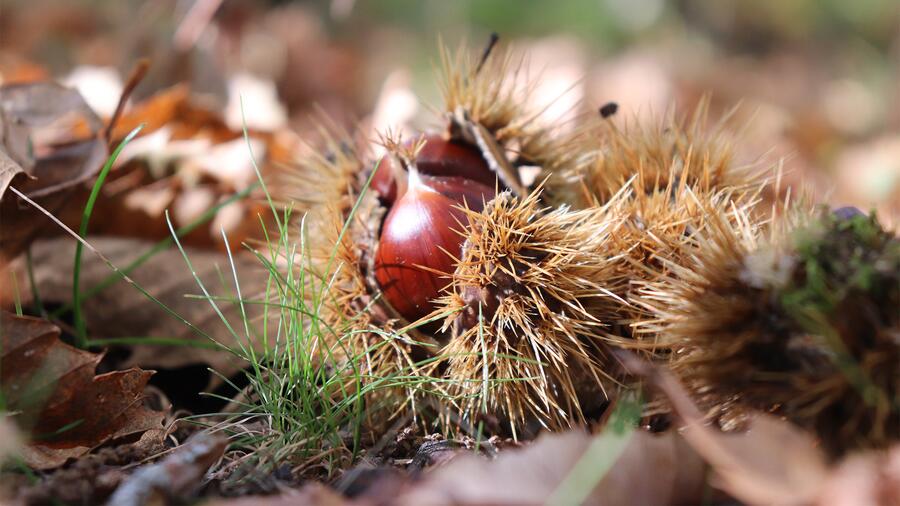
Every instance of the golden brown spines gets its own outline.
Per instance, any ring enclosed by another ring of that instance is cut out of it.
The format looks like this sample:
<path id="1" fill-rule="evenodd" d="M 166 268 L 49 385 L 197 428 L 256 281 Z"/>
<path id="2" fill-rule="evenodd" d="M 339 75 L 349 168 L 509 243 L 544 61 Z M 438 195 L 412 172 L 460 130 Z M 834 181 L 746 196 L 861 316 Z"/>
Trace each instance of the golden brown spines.
<path id="1" fill-rule="evenodd" d="M 480 213 L 469 213 L 470 229 L 449 293 L 443 300 L 444 307 L 438 310 L 452 312 L 445 325 L 453 327 L 453 336 L 445 351 L 450 392 L 459 396 L 464 415 L 475 415 L 483 408 L 509 421 L 514 431 L 534 420 L 549 428 L 561 428 L 584 422 L 585 403 L 602 403 L 613 383 L 604 348 L 605 316 L 614 294 L 613 260 L 607 256 L 608 243 L 618 221 L 607 208 L 575 211 L 566 208 L 542 209 L 537 192 L 521 199 L 508 194 L 501 194 Z"/>
<path id="2" fill-rule="evenodd" d="M 897 339 L 900 320 L 900 240 L 871 217 L 857 215 L 846 220 L 827 212 L 797 229 L 791 225 L 767 238 L 751 226 L 737 227 L 724 222 L 708 228 L 694 255 L 675 270 L 673 279 L 645 291 L 645 299 L 657 315 L 656 329 L 671 348 L 672 366 L 713 415 L 726 425 L 740 419 L 746 408 L 777 412 L 817 433 L 833 456 L 859 447 L 883 447 L 900 439 L 900 413 L 897 402 L 900 391 L 900 344 Z"/>

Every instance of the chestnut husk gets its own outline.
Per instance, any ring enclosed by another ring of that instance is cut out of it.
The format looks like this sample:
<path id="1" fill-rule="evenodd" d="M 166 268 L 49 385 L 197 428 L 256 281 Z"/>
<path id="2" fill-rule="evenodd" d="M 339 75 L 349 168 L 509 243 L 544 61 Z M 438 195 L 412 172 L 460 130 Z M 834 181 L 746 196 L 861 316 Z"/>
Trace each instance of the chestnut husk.
<path id="1" fill-rule="evenodd" d="M 475 422 L 483 413 L 504 421 L 513 435 L 526 434 L 531 427 L 557 429 L 586 423 L 601 411 L 606 401 L 630 381 L 611 359 L 610 347 L 652 344 L 652 340 L 635 339 L 634 327 L 655 335 L 647 323 L 649 308 L 634 303 L 636 289 L 670 281 L 670 265 L 696 252 L 698 234 L 707 228 L 704 206 L 712 202 L 720 214 L 729 215 L 733 202 L 739 210 L 754 206 L 759 184 L 739 170 L 708 185 L 706 174 L 719 173 L 719 158 L 681 156 L 696 151 L 689 146 L 693 130 L 685 137 L 644 138 L 620 133 L 610 138 L 600 118 L 568 130 L 538 123 L 527 110 L 509 75 L 517 63 L 507 55 L 494 53 L 478 65 L 463 51 L 454 57 L 442 52 L 444 76 L 445 128 L 429 135 L 481 157 L 490 179 L 500 195 L 484 203 L 484 210 L 470 208 L 451 212 L 466 242 L 437 309 L 422 318 L 386 297 L 390 281 L 378 280 L 376 261 L 383 228 L 396 200 L 371 154 L 363 154 L 345 134 L 326 141 L 326 155 L 310 154 L 298 186 L 305 189 L 297 207 L 318 233 L 309 235 L 315 249 L 326 253 L 338 242 L 339 270 L 328 298 L 326 319 L 353 331 L 351 343 L 335 343 L 343 333 L 323 337 L 337 353 L 365 353 L 364 382 L 376 381 L 392 374 L 438 378 L 442 380 L 368 393 L 370 424 L 384 424 L 401 412 L 450 404 L 457 409 L 440 413 L 448 426 Z M 405 168 L 420 161 L 395 142 L 381 164 L 399 162 Z M 530 189 L 520 172 L 527 166 L 538 167 L 537 181 L 547 188 Z M 643 158 L 647 146 L 682 158 Z M 520 237 L 527 243 L 514 251 L 516 259 L 500 254 Z M 447 316 L 441 332 L 427 326 L 426 321 Z M 359 200 L 350 228 L 341 236 L 343 223 Z M 484 235 L 507 233 L 505 241 L 484 242 Z M 646 348 L 654 356 L 665 357 L 668 351 Z M 665 161 L 666 165 L 645 165 L 644 160 Z M 440 402 L 427 402 L 432 395 L 440 396 Z M 604 180 L 611 161 L 614 171 Z M 334 273 L 316 272 L 320 279 Z M 722 147 L 713 140 L 710 149 Z"/>
<path id="2" fill-rule="evenodd" d="M 880 225 L 874 216 L 856 215 L 845 218 L 826 211 L 813 212 L 800 207 L 761 230 L 722 222 L 699 233 L 702 243 L 695 255 L 678 263 L 671 280 L 650 285 L 644 293 L 648 307 L 654 310 L 656 330 L 670 352 L 672 370 L 692 391 L 710 418 L 726 429 L 742 428 L 746 416 L 754 410 L 774 412 L 815 433 L 831 456 L 837 458 L 862 448 L 886 448 L 900 441 L 900 415 L 895 404 L 900 391 L 900 346 L 896 338 L 900 329 L 900 239 Z"/>
<path id="3" fill-rule="evenodd" d="M 457 413 L 470 424 L 483 409 L 507 423 L 510 433 L 515 437 L 532 427 L 558 429 L 586 423 L 587 414 L 595 414 L 617 389 L 605 331 L 620 280 L 616 278 L 615 260 L 606 253 L 620 222 L 613 206 L 577 211 L 561 208 L 545 210 L 537 192 L 520 199 L 506 191 L 490 202 L 481 213 L 469 213 L 470 229 L 452 285 L 434 315 L 449 313 L 444 326 L 453 330 L 451 340 L 443 351 L 447 364 L 448 391 L 460 400 Z"/>

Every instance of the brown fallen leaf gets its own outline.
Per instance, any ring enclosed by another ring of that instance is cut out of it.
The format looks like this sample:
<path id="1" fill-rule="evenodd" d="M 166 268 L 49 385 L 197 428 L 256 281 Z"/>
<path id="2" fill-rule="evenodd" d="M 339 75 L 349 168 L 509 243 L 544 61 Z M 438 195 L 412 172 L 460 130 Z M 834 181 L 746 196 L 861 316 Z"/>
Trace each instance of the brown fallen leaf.
<path id="1" fill-rule="evenodd" d="M 824 486 L 820 491 L 815 502 L 818 506 L 838 506 L 855 504 L 897 506 L 900 502 L 900 444 L 885 452 L 870 451 L 846 458 L 833 470 Z"/>
<path id="2" fill-rule="evenodd" d="M 827 482 L 828 468 L 825 455 L 812 436 L 782 419 L 760 412 L 747 421 L 746 430 L 739 433 L 725 433 L 713 428 L 704 422 L 704 417 L 682 385 L 667 370 L 642 361 L 632 355 L 623 353 L 618 356 L 631 372 L 645 377 L 668 398 L 674 414 L 683 426 L 681 432 L 684 438 L 712 467 L 719 479 L 718 485 L 729 494 L 749 504 L 807 504 L 814 501 Z"/>
<path id="3" fill-rule="evenodd" d="M 123 114 L 112 131 L 112 139 L 122 140 L 131 131 L 140 125 L 146 125 L 139 136 L 149 135 L 164 127 L 170 128 L 172 140 L 184 140 L 199 137 L 208 138 L 213 144 L 241 138 L 241 132 L 229 129 L 220 115 L 215 111 L 192 101 L 190 89 L 187 85 L 179 84 L 155 94 Z"/>
<path id="4" fill-rule="evenodd" d="M 41 197 L 75 185 L 93 177 L 98 171 L 106 155 L 105 143 L 96 137 L 103 127 L 103 122 L 90 108 L 78 92 L 52 82 L 43 82 L 34 84 L 0 86 L 0 105 L 9 119 L 27 128 L 36 162 L 33 174 L 36 181 L 19 189 L 31 197 Z"/>
<path id="5" fill-rule="evenodd" d="M 30 150 L 30 143 L 28 137 L 28 130 L 10 118 L 0 106 L 0 197 L 1 199 L 11 181 L 20 173 L 30 176 L 34 165 L 34 160 Z"/>
<path id="6" fill-rule="evenodd" d="M 74 348 L 59 340 L 60 329 L 44 320 L 1 312 L 0 317 L 2 332 L 2 349 L 0 353 L 0 386 L 8 409 L 17 425 L 31 435 L 31 443 L 21 451 L 27 465 L 37 469 L 49 469 L 63 464 L 67 459 L 77 457 L 108 441 L 162 427 L 164 413 L 150 410 L 143 405 L 143 391 L 152 372 L 134 368 L 95 376 L 94 371 L 102 356 Z"/>
<path id="7" fill-rule="evenodd" d="M 717 479 L 714 483 L 740 501 L 749 504 L 813 504 L 831 506 L 855 504 L 900 505 L 900 443 L 886 450 L 870 450 L 851 455 L 830 467 L 823 452 L 811 434 L 803 431 L 784 420 L 762 413 L 756 414 L 746 423 L 746 430 L 739 433 L 724 433 L 704 424 L 701 413 L 686 391 L 667 370 L 642 361 L 629 354 L 619 354 L 619 358 L 632 373 L 645 377 L 668 398 L 675 415 L 683 425 L 681 431 L 685 439 L 712 467 Z"/>
<path id="8" fill-rule="evenodd" d="M 323 484 L 315 482 L 311 482 L 298 489 L 289 490 L 279 495 L 269 496 L 249 496 L 230 499 L 218 498 L 203 502 L 201 506 L 284 506 L 307 505 L 330 506 L 368 505 L 373 503 L 362 501 L 350 501 Z"/>
<path id="9" fill-rule="evenodd" d="M 96 175 L 108 154 L 106 142 L 101 138 L 102 122 L 76 91 L 51 82 L 40 82 L 27 84 L 0 86 L 0 107 L 5 118 L 3 122 L 19 125 L 27 132 L 28 145 L 35 158 L 34 166 L 28 172 L 32 179 L 20 179 L 14 187 L 53 213 L 60 209 L 73 189 Z M 44 215 L 30 206 L 20 204 L 17 198 L 5 194 L 9 181 L 3 182 L 7 177 L 11 180 L 18 172 L 0 162 L 0 221 L 16 224 L 0 228 L 0 256 L 12 258 L 19 254 L 49 222 Z M 7 156 L 14 160 L 16 156 Z"/>
<path id="10" fill-rule="evenodd" d="M 40 481 L 20 483 L 11 497 L 15 497 L 19 503 L 30 504 L 102 504 L 127 477 L 126 471 L 135 464 L 157 456 L 166 450 L 165 429 L 154 429 L 144 433 L 138 441 L 103 447 L 80 457 L 70 464 L 63 467 L 42 473 Z"/>
<path id="11" fill-rule="evenodd" d="M 20 84 L 41 81 L 45 81 L 52 78 L 49 71 L 45 66 L 27 60 L 19 54 L 11 61 L 4 62 L 0 68 L 0 72 L 4 84 Z"/>
<path id="12" fill-rule="evenodd" d="M 89 332 L 94 339 L 140 336 L 161 337 L 187 341 L 196 346 L 213 345 L 207 338 L 196 333 L 125 282 L 118 281 L 92 297 L 83 299 L 82 309 Z M 128 276 L 154 296 L 225 346 L 234 347 L 239 345 L 207 301 L 185 296 L 201 293 L 179 251 L 173 247 L 156 254 Z M 198 364 L 209 366 L 227 378 L 247 365 L 228 352 L 217 349 L 173 346 L 130 346 L 128 359 L 117 363 L 117 367 L 137 367 L 157 369 L 173 369 Z M 35 267 L 34 275 L 39 294 L 44 304 L 66 304 L 71 301 L 72 281 L 70 267 L 74 252 L 74 241 L 66 238 L 39 240 L 31 247 Z M 229 280 L 231 268 L 226 254 L 187 248 L 186 252 L 197 274 L 212 293 L 222 295 L 220 272 Z M 153 243 L 131 239 L 89 237 L 88 241 L 115 265 L 122 269 L 152 247 Z M 258 298 L 264 287 L 265 277 L 256 258 L 235 252 L 234 261 L 244 298 Z M 95 286 L 112 274 L 108 266 L 95 255 L 86 255 L 83 259 L 80 284 L 87 290 Z M 222 301 L 219 308 L 232 325 L 241 329 L 239 307 Z M 248 305 L 246 309 L 250 317 L 251 331 L 261 327 L 263 305 Z"/>
<path id="13" fill-rule="evenodd" d="M 163 211 L 170 208 L 174 225 L 180 227 L 186 225 L 213 206 L 242 191 L 247 191 L 258 179 L 241 128 L 230 129 L 219 112 L 209 107 L 185 85 L 176 85 L 146 99 L 123 113 L 112 130 L 113 139 L 120 140 L 140 124 L 145 128 L 122 150 L 97 202 L 91 220 L 91 230 L 93 234 L 159 240 L 169 235 Z M 235 201 L 219 212 L 212 223 L 198 227 L 183 239 L 183 244 L 224 250 L 223 227 L 232 250 L 249 238 L 261 238 L 259 216 L 269 217 L 270 209 L 251 198 Z M 249 143 L 256 161 L 264 172 L 274 163 L 293 161 L 292 147 L 295 139 L 284 131 L 262 132 L 251 129 Z M 66 224 L 79 223 L 88 194 L 87 188 L 75 194 L 57 214 Z"/>
<path id="14" fill-rule="evenodd" d="M 825 482 L 827 474 L 825 457 L 811 435 L 778 418 L 759 413 L 749 421 L 746 431 L 739 434 L 726 434 L 715 432 L 712 428 L 690 424 L 683 432 L 685 438 L 710 464 L 721 479 L 722 488 L 733 496 L 751 504 L 803 504 L 813 499 Z"/>
<path id="15" fill-rule="evenodd" d="M 502 452 L 493 462 L 474 455 L 464 455 L 433 471 L 394 500 L 386 501 L 398 504 L 453 504 L 464 505 L 487 504 L 546 504 L 573 470 L 586 464 L 581 460 L 596 437 L 580 431 L 572 431 L 564 433 L 544 434 L 525 448 Z M 592 488 L 582 504 L 694 504 L 702 501 L 705 483 L 705 465 L 675 431 L 657 435 L 635 430 L 623 451 L 607 473 Z"/>
<path id="16" fill-rule="evenodd" d="M 0 195 L 4 192 L 13 178 L 24 171 L 21 166 L 10 157 L 0 148 Z M 2 117 L 0 117 L 0 129 L 2 129 Z"/>

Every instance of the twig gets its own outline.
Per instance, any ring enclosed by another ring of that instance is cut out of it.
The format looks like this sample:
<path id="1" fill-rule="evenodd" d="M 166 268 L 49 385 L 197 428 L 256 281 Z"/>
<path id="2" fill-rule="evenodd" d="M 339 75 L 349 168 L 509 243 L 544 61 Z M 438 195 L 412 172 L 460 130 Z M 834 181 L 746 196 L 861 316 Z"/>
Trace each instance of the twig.
<path id="1" fill-rule="evenodd" d="M 112 133 L 121 116 L 127 102 L 134 90 L 146 75 L 150 65 L 150 61 L 145 58 L 141 58 L 136 64 L 129 75 L 119 99 L 117 106 L 104 131 L 104 139 L 110 151 L 113 150 Z"/>
<path id="2" fill-rule="evenodd" d="M 151 503 L 160 495 L 171 500 L 185 497 L 195 491 L 209 468 L 221 458 L 228 443 L 223 436 L 202 432 L 191 437 L 187 442 L 161 461 L 155 464 L 139 469 L 119 487 L 106 504 L 113 506 L 139 506 Z"/>

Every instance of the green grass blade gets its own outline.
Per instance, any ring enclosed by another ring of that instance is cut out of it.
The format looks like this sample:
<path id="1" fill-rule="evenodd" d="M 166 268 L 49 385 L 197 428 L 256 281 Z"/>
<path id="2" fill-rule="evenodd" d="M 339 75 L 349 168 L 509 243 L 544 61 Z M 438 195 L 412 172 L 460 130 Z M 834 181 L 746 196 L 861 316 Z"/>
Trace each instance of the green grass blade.
<path id="1" fill-rule="evenodd" d="M 93 209 L 103 184 L 108 174 L 119 155 L 126 145 L 139 133 L 144 125 L 140 125 L 129 133 L 112 153 L 102 168 L 92 189 L 82 215 L 82 219 L 78 235 L 83 238 L 87 235 L 88 226 Z M 81 260 L 83 248 L 80 242 L 76 245 L 73 274 L 73 312 L 75 331 L 75 345 L 80 348 L 86 348 L 87 339 L 86 330 L 86 324 L 83 316 L 81 304 L 80 282 Z"/>
<path id="2" fill-rule="evenodd" d="M 591 440 L 590 444 L 568 474 L 549 497 L 546 503 L 558 505 L 575 505 L 584 504 L 599 482 L 612 467 L 625 450 L 640 419 L 642 404 L 640 400 L 623 395 L 603 431 Z"/>

